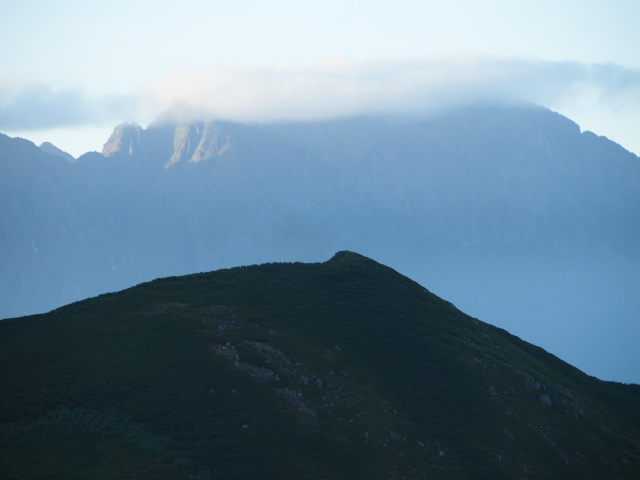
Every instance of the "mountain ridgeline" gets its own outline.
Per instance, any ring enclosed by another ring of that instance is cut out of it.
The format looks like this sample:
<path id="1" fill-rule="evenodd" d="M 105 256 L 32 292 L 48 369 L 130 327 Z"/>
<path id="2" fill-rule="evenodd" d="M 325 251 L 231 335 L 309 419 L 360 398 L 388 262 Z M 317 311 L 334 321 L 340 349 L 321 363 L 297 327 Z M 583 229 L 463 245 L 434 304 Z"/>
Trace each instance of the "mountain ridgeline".
<path id="1" fill-rule="evenodd" d="M 324 263 L 267 264 L 161 279 L 118 292 L 78 302 L 46 314 L 0 321 L 0 477 L 10 479 L 67 478 L 244 479 L 248 478 L 309 479 L 514 479 L 636 479 L 640 470 L 640 387 L 597 380 L 531 344 L 465 314 L 410 279 L 366 257 L 343 251 Z"/>
<path id="2" fill-rule="evenodd" d="M 72 163 L 22 140 L 0 137 L 0 201 L 4 212 L 0 220 L 0 318 L 42 312 L 73 301 L 157 278 L 242 265 L 281 261 L 319 261 L 342 249 L 361 252 L 411 276 L 470 313 L 555 352 L 590 373 L 609 379 L 639 382 L 637 351 L 640 271 L 640 161 L 614 142 L 581 130 L 575 123 L 547 109 L 533 106 L 477 106 L 431 116 L 365 116 L 322 121 L 243 124 L 220 121 L 189 121 L 167 114 L 146 128 L 127 123 L 117 127 L 100 152 L 87 153 Z"/>

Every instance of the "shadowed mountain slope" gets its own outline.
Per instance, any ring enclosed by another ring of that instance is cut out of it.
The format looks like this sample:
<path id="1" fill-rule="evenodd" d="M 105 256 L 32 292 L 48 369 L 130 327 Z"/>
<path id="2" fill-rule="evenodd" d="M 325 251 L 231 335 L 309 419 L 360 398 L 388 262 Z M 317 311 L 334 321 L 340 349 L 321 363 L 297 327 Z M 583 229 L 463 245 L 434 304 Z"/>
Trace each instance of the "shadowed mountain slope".
<path id="1" fill-rule="evenodd" d="M 0 475 L 4 478 L 217 478 L 451 479 L 636 478 L 640 470 L 640 391 L 637 386 L 598 381 L 539 348 L 465 314 L 394 270 L 354 253 L 341 252 L 324 264 L 268 264 L 162 279 L 66 306 L 50 314 L 0 321 Z"/>
<path id="2" fill-rule="evenodd" d="M 0 143 L 0 318 L 42 312 L 79 299 L 124 288 L 155 278 L 272 261 L 319 261 L 342 249 L 353 250 L 376 259 L 426 284 L 467 312 L 522 336 L 603 378 L 637 382 L 640 295 L 640 161 L 614 142 L 581 130 L 570 120 L 541 107 L 484 105 L 428 116 L 367 116 L 319 121 L 244 125 L 225 121 L 193 121 L 169 114 L 145 128 L 132 123 L 117 126 L 101 153 L 84 154 L 72 165 L 20 140 L 4 138 Z"/>

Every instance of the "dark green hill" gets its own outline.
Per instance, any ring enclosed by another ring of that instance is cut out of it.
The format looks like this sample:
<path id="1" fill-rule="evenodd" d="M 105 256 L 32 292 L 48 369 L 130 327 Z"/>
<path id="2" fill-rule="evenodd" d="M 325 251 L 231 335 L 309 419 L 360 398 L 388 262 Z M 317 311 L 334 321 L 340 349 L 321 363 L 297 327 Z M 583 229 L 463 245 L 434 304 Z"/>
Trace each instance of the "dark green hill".
<path id="1" fill-rule="evenodd" d="M 408 278 L 360 255 L 343 251 L 327 262 L 316 264 L 268 264 L 158 280 L 120 292 L 79 302 L 43 315 L 0 321 L 0 478 L 116 478 L 273 479 L 504 478 L 637 478 L 640 471 L 640 387 L 599 381 L 506 332 L 469 317 Z"/>

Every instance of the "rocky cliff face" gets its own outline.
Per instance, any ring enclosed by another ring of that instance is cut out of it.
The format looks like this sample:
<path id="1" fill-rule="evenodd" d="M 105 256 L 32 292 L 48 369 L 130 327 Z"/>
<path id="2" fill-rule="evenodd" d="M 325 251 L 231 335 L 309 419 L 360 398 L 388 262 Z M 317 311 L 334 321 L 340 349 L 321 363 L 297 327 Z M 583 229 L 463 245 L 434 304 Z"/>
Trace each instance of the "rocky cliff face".
<path id="1" fill-rule="evenodd" d="M 174 124 L 158 123 L 146 130 L 134 123 L 118 125 L 104 146 L 102 152 L 103 157 L 110 157 L 115 155 L 133 157 L 163 156 L 170 155 L 164 166 L 168 168 L 179 162 L 198 162 L 221 155 L 231 147 L 229 135 L 224 133 L 218 124 L 212 121 L 200 122 L 187 122 Z M 167 148 L 166 142 L 171 141 L 171 148 Z M 157 149 L 162 147 L 160 153 Z"/>
<path id="2" fill-rule="evenodd" d="M 212 122 L 181 124 L 175 127 L 174 139 L 173 144 L 174 148 L 174 152 L 167 164 L 164 166 L 167 168 L 178 162 L 185 161 L 198 163 L 197 162 L 210 159 L 223 154 L 231 147 L 229 135 L 224 133 L 220 127 Z"/>
<path id="3" fill-rule="evenodd" d="M 125 123 L 115 127 L 114 131 L 104 145 L 102 152 L 103 157 L 109 157 L 118 154 L 125 154 L 131 156 L 139 154 L 139 152 L 145 132 L 143 128 L 134 123 Z"/>
<path id="4" fill-rule="evenodd" d="M 246 125 L 217 121 L 159 120 L 145 129 L 132 123 L 117 127 L 101 154 L 91 154 L 50 174 L 44 156 L 12 152 L 13 140 L 7 140 L 1 157 L 3 179 L 9 179 L 19 164 L 26 176 L 35 170 L 44 183 L 37 188 L 3 188 L 3 200 L 9 207 L 1 223 L 16 253 L 3 256 L 6 296 L 4 317 L 51 308 L 65 302 L 158 277 L 268 261 L 316 261 L 344 248 L 375 257 L 420 281 L 474 315 L 530 339 L 595 374 L 619 380 L 621 370 L 631 373 L 635 347 L 629 339 L 639 331 L 635 321 L 640 305 L 634 286 L 640 281 L 640 160 L 611 141 L 580 129 L 568 119 L 540 107 L 476 107 L 427 118 L 367 116 L 326 121 Z M 614 373 L 597 370 L 605 357 L 622 357 Z M 604 319 L 618 322 L 614 328 L 603 327 Z M 34 297 L 34 284 L 43 285 Z"/>

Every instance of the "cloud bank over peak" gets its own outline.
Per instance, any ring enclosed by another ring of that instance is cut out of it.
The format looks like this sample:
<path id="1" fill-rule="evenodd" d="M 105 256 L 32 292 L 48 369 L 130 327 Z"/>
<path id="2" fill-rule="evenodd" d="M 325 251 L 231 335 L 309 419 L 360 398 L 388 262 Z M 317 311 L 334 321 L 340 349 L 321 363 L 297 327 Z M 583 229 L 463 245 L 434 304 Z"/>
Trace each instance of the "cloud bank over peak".
<path id="1" fill-rule="evenodd" d="M 639 137 L 630 125 L 637 125 L 640 108 L 640 70 L 605 63 L 553 62 L 532 58 L 503 58 L 472 54 L 414 58 L 385 58 L 357 61 L 341 56 L 328 57 L 311 64 L 278 64 L 266 66 L 219 65 L 215 66 L 177 66 L 127 94 L 96 94 L 78 89 L 57 89 L 37 84 L 23 85 L 0 78 L 0 131 L 32 130 L 68 126 L 111 124 L 134 120 L 145 123 L 177 105 L 187 105 L 218 118 L 237 121 L 307 120 L 376 112 L 428 112 L 476 102 L 532 102 L 558 111 L 578 122 L 582 127 L 610 137 L 638 153 L 640 146 L 631 144 Z M 605 129 L 618 121 L 619 125 L 610 132 L 627 132 L 627 138 L 617 138 Z"/>
<path id="2" fill-rule="evenodd" d="M 305 65 L 285 64 L 261 67 L 218 66 L 214 67 L 179 67 L 146 86 L 148 98 L 158 109 L 165 109 L 177 103 L 192 105 L 208 110 L 218 117 L 238 121 L 303 120 L 372 112 L 426 111 L 480 101 L 528 101 L 550 107 L 570 105 L 587 101 L 593 106 L 609 103 L 620 106 L 640 106 L 640 72 L 611 64 L 584 64 L 573 62 L 547 62 L 535 59 L 503 59 L 481 56 L 461 55 L 418 59 L 394 58 L 357 62 L 341 57 L 331 57 L 315 64 Z"/>

